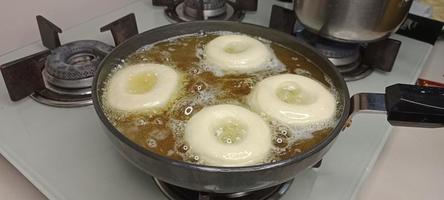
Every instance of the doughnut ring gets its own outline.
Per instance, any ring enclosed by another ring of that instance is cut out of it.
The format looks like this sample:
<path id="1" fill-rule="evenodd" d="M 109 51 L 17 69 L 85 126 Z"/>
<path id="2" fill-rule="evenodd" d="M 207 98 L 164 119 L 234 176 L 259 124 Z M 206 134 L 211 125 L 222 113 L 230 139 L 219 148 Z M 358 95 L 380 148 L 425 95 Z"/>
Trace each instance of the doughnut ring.
<path id="1" fill-rule="evenodd" d="M 222 35 L 210 41 L 206 46 L 204 50 L 204 58 L 206 63 L 219 68 L 223 71 L 229 73 L 251 73 L 263 70 L 265 69 L 267 64 L 272 58 L 271 50 L 264 44 L 258 40 L 245 35 Z"/>
<path id="2" fill-rule="evenodd" d="M 304 76 L 293 74 L 282 74 L 280 75 L 272 76 L 264 79 L 257 84 L 247 98 L 247 101 L 251 108 L 257 112 L 264 113 L 270 117 L 281 122 L 294 127 L 302 127 L 315 124 L 318 122 L 325 122 L 333 118 L 336 112 L 336 100 L 333 94 L 319 82 Z"/>
<path id="3" fill-rule="evenodd" d="M 107 89 L 106 87 L 105 99 L 109 106 L 120 111 L 125 111 L 134 112 L 161 109 L 177 94 L 180 89 L 181 75 L 171 67 L 159 64 L 146 63 L 144 64 L 138 64 L 124 67 L 113 74 L 110 78 Z"/>
<path id="4" fill-rule="evenodd" d="M 257 164 L 264 161 L 268 157 L 272 147 L 272 139 L 271 130 L 266 121 L 257 114 L 247 109 L 240 106 L 227 104 L 221 104 L 219 105 L 205 107 L 190 118 L 185 128 L 184 140 L 189 146 L 191 152 L 199 156 L 202 160 L 204 164 L 216 166 L 241 166 Z"/>

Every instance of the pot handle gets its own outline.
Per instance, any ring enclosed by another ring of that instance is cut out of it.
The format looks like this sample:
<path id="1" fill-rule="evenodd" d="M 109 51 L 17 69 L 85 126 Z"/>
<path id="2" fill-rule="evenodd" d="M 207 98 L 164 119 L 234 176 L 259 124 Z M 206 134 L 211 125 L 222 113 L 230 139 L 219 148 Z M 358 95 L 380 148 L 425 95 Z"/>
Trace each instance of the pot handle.
<path id="1" fill-rule="evenodd" d="M 387 120 L 394 126 L 422 127 L 427 128 L 431 128 L 444 127 L 444 88 L 426 87 L 414 85 L 396 84 L 386 88 L 385 94 L 369 93 L 360 93 L 352 96 L 351 101 L 351 112 L 349 116 L 349 120 L 356 112 L 378 112 L 387 113 Z"/>

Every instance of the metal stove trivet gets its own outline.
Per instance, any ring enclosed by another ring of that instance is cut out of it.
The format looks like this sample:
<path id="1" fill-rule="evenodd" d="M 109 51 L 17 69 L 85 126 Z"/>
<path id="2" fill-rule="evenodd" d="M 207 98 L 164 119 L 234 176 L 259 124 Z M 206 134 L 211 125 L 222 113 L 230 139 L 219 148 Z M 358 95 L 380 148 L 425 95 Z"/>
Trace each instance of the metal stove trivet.
<path id="1" fill-rule="evenodd" d="M 278 200 L 287 192 L 291 185 L 294 179 L 279 185 L 264 189 L 256 191 L 248 192 L 243 192 L 228 194 L 222 194 L 206 193 L 190 190 L 169 184 L 161 181 L 153 177 L 155 183 L 165 196 L 171 200 Z"/>
<path id="2" fill-rule="evenodd" d="M 42 71 L 43 80 L 45 85 L 45 90 L 31 94 L 31 98 L 41 103 L 48 105 L 72 107 L 91 104 L 91 90 L 92 80 L 97 67 L 100 62 L 113 48 L 113 47 L 102 42 L 89 40 L 84 40 L 82 41 L 77 41 L 65 44 L 52 50 L 50 54 L 46 58 L 45 66 Z"/>
<path id="3" fill-rule="evenodd" d="M 162 6 L 166 7 L 165 11 L 165 15 L 173 22 L 179 22 L 199 20 L 215 20 L 238 21 L 242 20 L 244 16 L 246 11 L 257 11 L 257 0 L 236 0 L 232 1 L 228 0 L 153 0 L 153 6 Z"/>
<path id="4" fill-rule="evenodd" d="M 17 101 L 28 96 L 40 103 L 47 105 L 59 107 L 74 107 L 92 105 L 91 92 L 92 81 L 95 72 L 100 62 L 114 47 L 99 41 L 89 40 L 81 40 L 61 45 L 58 34 L 62 32 L 60 28 L 41 16 L 36 16 L 43 45 L 49 49 L 11 62 L 0 66 L 11 100 Z M 111 31 L 116 45 L 137 34 L 138 32 L 134 14 L 130 14 L 101 28 L 101 32 L 109 30 Z"/>
<path id="5" fill-rule="evenodd" d="M 307 30 L 298 22 L 294 11 L 274 5 L 273 6 L 270 20 L 269 27 L 275 29 L 294 35 L 303 42 L 306 43 L 315 48 L 332 62 L 342 75 L 346 81 L 352 81 L 361 79 L 367 77 L 375 69 L 385 72 L 390 72 L 393 66 L 401 44 L 400 41 L 392 39 L 385 39 L 370 43 L 363 44 L 343 43 L 327 39 L 320 36 Z"/>

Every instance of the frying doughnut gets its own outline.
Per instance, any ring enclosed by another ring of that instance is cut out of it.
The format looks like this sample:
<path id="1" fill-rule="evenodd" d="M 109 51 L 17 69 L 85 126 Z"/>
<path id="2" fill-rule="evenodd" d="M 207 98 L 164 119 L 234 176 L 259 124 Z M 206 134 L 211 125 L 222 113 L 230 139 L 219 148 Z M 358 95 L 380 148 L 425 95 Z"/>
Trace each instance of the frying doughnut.
<path id="1" fill-rule="evenodd" d="M 227 104 L 222 104 L 204 108 L 191 117 L 185 128 L 184 140 L 188 143 L 191 151 L 199 156 L 203 160 L 205 164 L 217 166 L 241 166 L 257 164 L 263 161 L 269 155 L 272 145 L 271 130 L 266 121 L 257 114 L 245 108 L 239 106 Z"/>
<path id="2" fill-rule="evenodd" d="M 304 76 L 292 74 L 281 74 L 264 79 L 258 83 L 248 97 L 247 102 L 253 110 L 264 113 L 274 119 L 294 127 L 302 127 L 320 122 L 324 122 L 332 119 L 336 111 L 336 100 L 333 94 L 319 82 Z"/>
<path id="3" fill-rule="evenodd" d="M 170 67 L 165 65 L 148 63 L 150 64 L 138 64 L 130 66 L 127 66 L 119 70 L 110 78 L 108 86 L 106 90 L 106 102 L 113 108 L 122 111 L 127 111 L 132 112 L 149 110 L 154 111 L 163 107 L 176 95 L 180 88 L 180 82 L 181 78 L 180 74 Z"/>
<path id="4" fill-rule="evenodd" d="M 272 55 L 268 47 L 258 40 L 245 35 L 223 35 L 211 40 L 206 46 L 204 50 L 205 61 L 207 64 L 215 66 L 228 73 L 243 73 L 260 71 L 265 69 L 267 63 L 272 59 Z"/>

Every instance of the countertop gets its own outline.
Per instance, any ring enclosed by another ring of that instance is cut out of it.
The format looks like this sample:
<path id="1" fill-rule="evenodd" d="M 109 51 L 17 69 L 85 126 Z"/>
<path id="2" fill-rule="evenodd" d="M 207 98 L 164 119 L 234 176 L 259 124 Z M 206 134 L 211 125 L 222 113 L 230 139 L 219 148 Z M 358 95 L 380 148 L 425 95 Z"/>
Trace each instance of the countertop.
<path id="1" fill-rule="evenodd" d="M 408 128 L 394 128 L 372 172 L 363 185 L 357 199 L 362 200 L 388 199 L 409 200 L 439 200 L 443 199 L 444 193 L 444 156 L 441 155 L 444 153 L 444 128 L 434 129 Z"/>
<path id="2" fill-rule="evenodd" d="M 414 200 L 420 199 L 433 200 L 441 200 L 444 195 L 444 159 L 442 155 L 444 151 L 444 128 L 432 129 L 410 128 L 394 128 L 375 166 L 367 179 L 363 185 L 360 192 L 357 196 L 357 200 L 391 199 Z M 10 164 L 0 155 L 0 199 L 11 200 L 42 200 L 47 199 L 35 187 Z"/>

